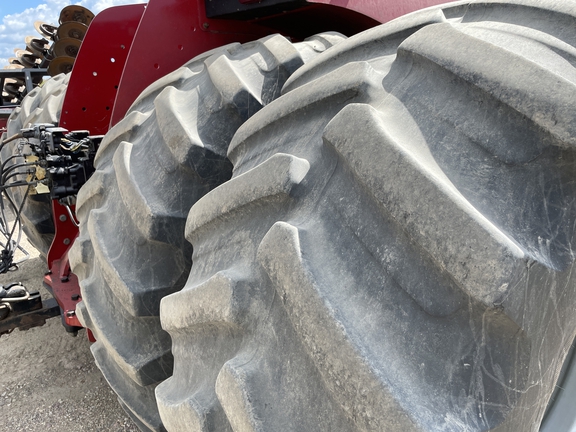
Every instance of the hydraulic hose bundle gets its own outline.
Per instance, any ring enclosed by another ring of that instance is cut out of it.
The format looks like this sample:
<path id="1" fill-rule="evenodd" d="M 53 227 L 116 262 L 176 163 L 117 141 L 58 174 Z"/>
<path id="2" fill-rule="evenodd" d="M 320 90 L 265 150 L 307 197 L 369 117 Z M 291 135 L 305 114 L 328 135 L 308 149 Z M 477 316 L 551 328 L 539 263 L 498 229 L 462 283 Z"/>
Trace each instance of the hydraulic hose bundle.
<path id="1" fill-rule="evenodd" d="M 2 198 L 0 201 L 0 234 L 4 237 L 4 241 L 0 240 L 0 245 L 3 249 L 0 253 L 0 273 L 5 273 L 12 269 L 16 269 L 19 262 L 14 263 L 14 254 L 19 248 L 25 255 L 24 261 L 30 255 L 19 245 L 22 237 L 22 225 L 20 215 L 29 192 L 28 186 L 33 185 L 35 186 L 36 182 L 29 182 L 26 178 L 31 171 L 31 167 L 35 172 L 34 163 L 30 162 L 16 162 L 17 159 L 24 160 L 24 157 L 20 155 L 15 155 L 4 161 L 0 167 L 0 191 Z M 21 202 L 16 203 L 13 199 L 7 192 L 8 189 L 14 187 L 26 187 L 26 191 L 22 198 Z M 7 144 L 12 141 L 22 138 L 22 134 L 20 133 L 3 140 L 0 144 L 0 150 Z"/>
<path id="2" fill-rule="evenodd" d="M 0 233 L 4 239 L 0 243 L 0 273 L 18 269 L 18 264 L 28 258 L 29 254 L 20 245 L 22 237 L 22 211 L 30 194 L 49 193 L 51 200 L 55 200 L 66 208 L 71 219 L 75 221 L 71 206 L 75 204 L 76 195 L 81 187 L 87 180 L 94 170 L 93 163 L 97 148 L 102 138 L 90 136 L 88 131 L 71 131 L 49 124 L 36 124 L 0 142 L 0 150 L 11 141 L 20 140 L 15 154 L 3 161 L 0 167 Z M 13 283 L 5 287 L 0 286 L 0 321 L 17 320 L 19 316 L 43 308 L 39 293 L 31 293 L 20 283 Z M 17 195 L 21 197 L 16 201 L 13 194 L 7 193 L 10 188 L 24 188 L 25 192 Z M 6 325 L 6 330 L 0 323 L 0 335 L 11 331 L 13 327 Z M 26 255 L 19 261 L 15 261 L 15 254 L 18 249 Z"/>
<path id="3" fill-rule="evenodd" d="M 3 198 L 0 202 L 0 234 L 6 239 L 0 242 L 2 249 L 0 253 L 0 274 L 15 268 L 18 263 L 13 260 L 17 248 L 28 255 L 20 246 L 22 235 L 22 225 L 20 216 L 28 195 L 32 193 L 50 193 L 51 200 L 57 200 L 71 211 L 70 206 L 74 204 L 76 194 L 93 171 L 93 160 L 101 137 L 90 137 L 87 131 L 70 132 L 63 128 L 56 127 L 51 124 L 38 124 L 23 130 L 19 133 L 4 140 L 0 145 L 0 149 L 9 142 L 20 139 L 19 150 L 16 154 L 5 160 L 0 167 L 0 192 Z M 26 188 L 20 201 L 16 202 L 6 191 L 15 187 Z"/>

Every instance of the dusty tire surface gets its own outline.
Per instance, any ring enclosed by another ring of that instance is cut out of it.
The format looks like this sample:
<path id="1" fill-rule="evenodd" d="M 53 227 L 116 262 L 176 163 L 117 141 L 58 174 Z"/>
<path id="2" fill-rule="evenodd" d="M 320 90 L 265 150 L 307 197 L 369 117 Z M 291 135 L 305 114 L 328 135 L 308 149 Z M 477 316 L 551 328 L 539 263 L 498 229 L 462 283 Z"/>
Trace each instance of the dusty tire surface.
<path id="1" fill-rule="evenodd" d="M 116 393 L 122 405 L 142 430 L 163 430 L 154 394 L 157 384 L 171 375 L 173 360 L 170 337 L 161 328 L 158 315 L 161 297 L 183 288 L 191 265 L 192 247 L 184 238 L 186 217 L 192 204 L 212 189 L 230 178 L 232 167 L 226 156 L 228 145 L 238 127 L 261 108 L 280 95 L 282 86 L 294 71 L 316 55 L 345 38 L 337 33 L 325 33 L 294 45 L 278 34 L 245 44 L 232 44 L 203 54 L 150 86 L 134 103 L 124 120 L 111 129 L 103 141 L 95 160 L 96 172 L 78 194 L 77 214 L 81 224 L 79 237 L 70 253 L 72 268 L 81 280 L 82 301 L 76 310 L 83 324 L 94 331 L 97 342 L 91 347 L 97 364 Z"/>
<path id="2" fill-rule="evenodd" d="M 553 1 L 493 1 L 447 5 L 415 13 L 348 39 L 299 69 L 285 84 L 282 96 L 262 109 L 237 130 L 227 154 L 234 167 L 232 179 L 208 193 L 193 206 L 187 219 L 186 236 L 194 248 L 192 269 L 184 289 L 161 299 L 161 323 L 173 340 L 174 375 L 155 388 L 161 416 L 168 430 L 244 430 L 537 431 L 576 328 L 574 270 L 576 102 L 576 6 Z"/>
<path id="3" fill-rule="evenodd" d="M 8 121 L 7 128 L 7 136 L 12 136 L 19 133 L 21 129 L 36 123 L 50 123 L 57 125 L 59 121 L 63 102 L 70 75 L 60 74 L 46 81 L 42 87 L 37 87 L 24 98 L 20 107 L 16 108 Z M 33 246 L 46 256 L 54 235 L 54 226 L 52 218 L 51 202 L 48 193 L 37 193 L 31 188 L 22 211 L 22 220 L 24 232 Z M 1 161 L 7 161 L 10 157 L 20 154 L 22 143 L 17 140 L 6 145 L 1 152 Z M 25 186 L 9 189 L 9 195 L 18 206 L 26 192 Z M 7 168 L 14 163 L 22 163 L 24 158 L 16 158 L 7 164 Z"/>

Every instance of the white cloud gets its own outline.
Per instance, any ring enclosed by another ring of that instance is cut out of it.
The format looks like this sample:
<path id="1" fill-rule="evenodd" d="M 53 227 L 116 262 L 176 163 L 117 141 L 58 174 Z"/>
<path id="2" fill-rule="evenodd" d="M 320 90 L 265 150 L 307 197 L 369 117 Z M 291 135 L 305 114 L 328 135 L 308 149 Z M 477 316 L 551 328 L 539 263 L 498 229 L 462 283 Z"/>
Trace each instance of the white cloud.
<path id="1" fill-rule="evenodd" d="M 25 49 L 24 38 L 29 35 L 39 36 L 33 25 L 35 21 L 39 20 L 47 22 L 51 24 L 57 25 L 60 12 L 64 7 L 73 4 L 81 5 L 89 9 L 95 14 L 109 7 L 120 5 L 139 3 L 145 3 L 147 0 L 84 0 L 80 1 L 60 0 L 43 0 L 43 2 L 34 8 L 29 8 L 19 13 L 5 16 L 0 24 L 0 68 L 8 64 L 8 58 L 14 56 L 14 48 Z"/>

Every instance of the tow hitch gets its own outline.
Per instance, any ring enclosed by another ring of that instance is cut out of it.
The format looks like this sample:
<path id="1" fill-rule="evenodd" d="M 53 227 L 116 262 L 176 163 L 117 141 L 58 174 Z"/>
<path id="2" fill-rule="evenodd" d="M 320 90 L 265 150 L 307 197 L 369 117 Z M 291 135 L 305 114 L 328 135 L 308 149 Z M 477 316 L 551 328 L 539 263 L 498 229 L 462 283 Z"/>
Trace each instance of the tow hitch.
<path id="1" fill-rule="evenodd" d="M 15 283 L 5 287 L 0 287 L 0 336 L 11 332 L 17 328 L 21 330 L 27 330 L 31 328 L 41 326 L 46 323 L 46 319 L 60 315 L 60 309 L 55 299 L 51 298 L 43 302 L 39 292 L 29 292 L 24 286 L 19 283 Z"/>

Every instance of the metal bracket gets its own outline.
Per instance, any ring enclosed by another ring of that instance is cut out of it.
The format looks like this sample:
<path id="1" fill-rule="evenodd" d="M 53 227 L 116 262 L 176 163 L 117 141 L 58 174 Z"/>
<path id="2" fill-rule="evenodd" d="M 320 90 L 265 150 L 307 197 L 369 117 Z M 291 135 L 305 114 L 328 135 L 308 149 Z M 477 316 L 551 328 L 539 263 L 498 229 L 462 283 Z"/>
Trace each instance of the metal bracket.
<path id="1" fill-rule="evenodd" d="M 45 324 L 47 319 L 60 315 L 60 308 L 55 299 L 51 298 L 43 302 L 38 292 L 31 294 L 29 299 L 23 302 L 13 303 L 13 312 L 5 319 L 0 321 L 0 335 L 9 333 L 17 328 L 21 330 L 27 330 L 33 327 L 41 326 Z"/>

